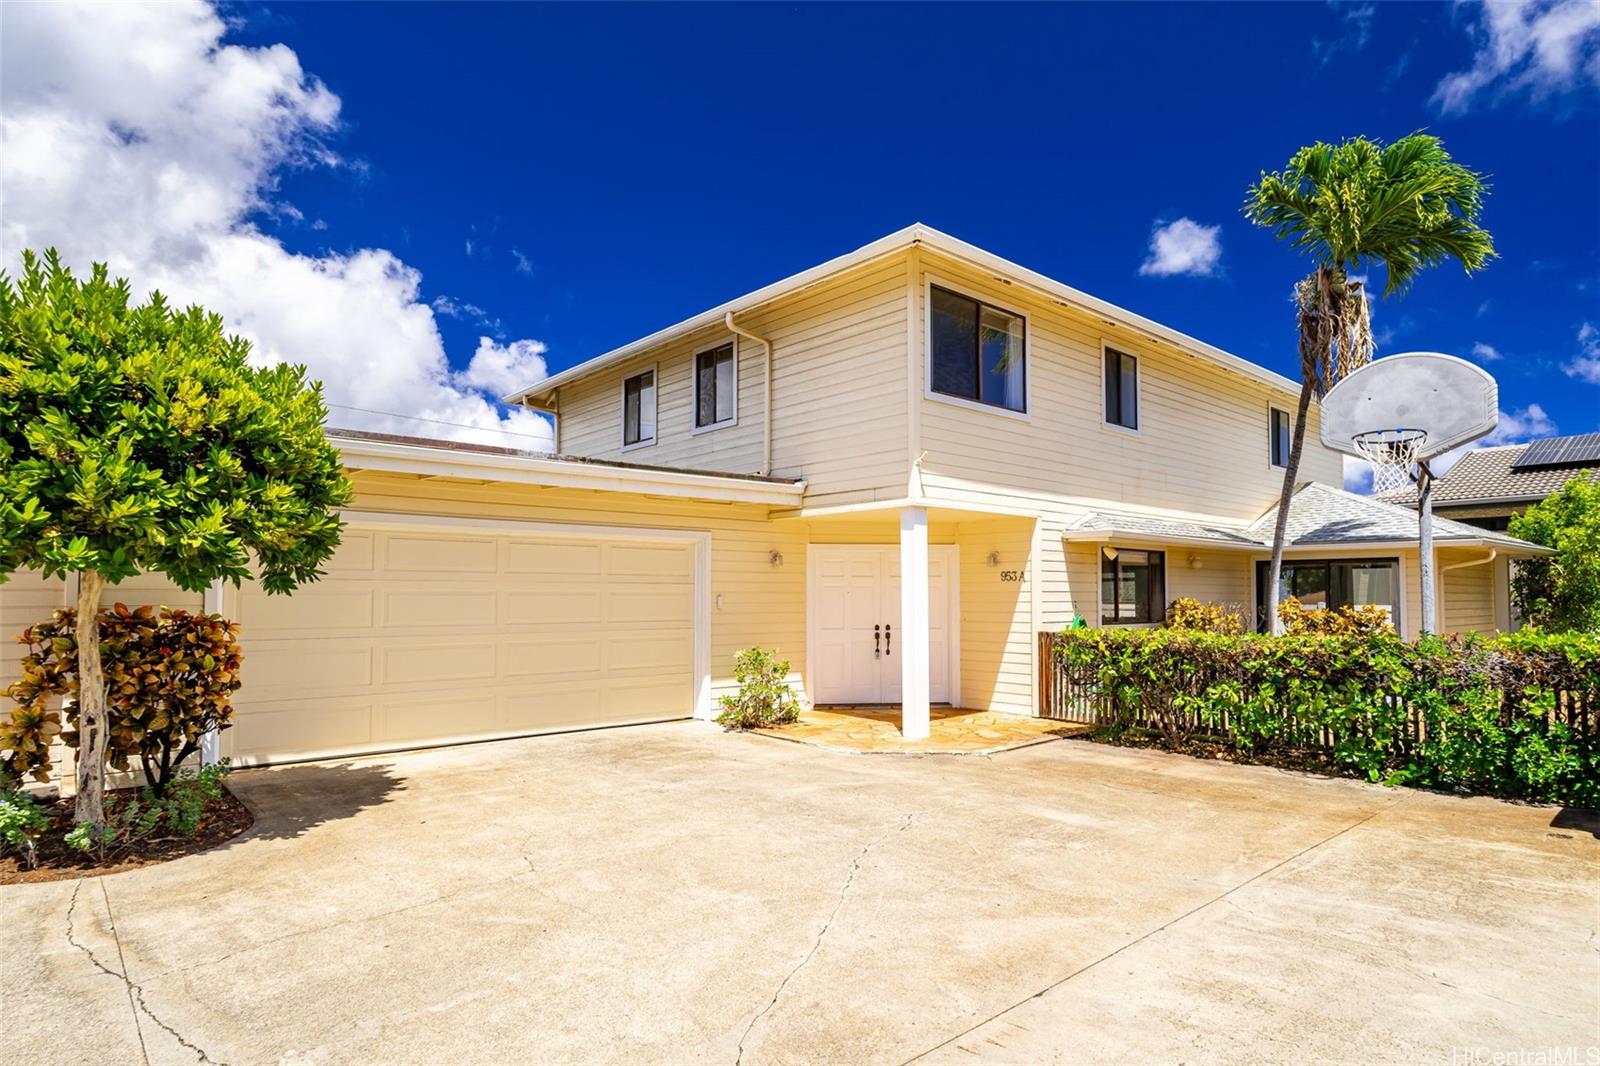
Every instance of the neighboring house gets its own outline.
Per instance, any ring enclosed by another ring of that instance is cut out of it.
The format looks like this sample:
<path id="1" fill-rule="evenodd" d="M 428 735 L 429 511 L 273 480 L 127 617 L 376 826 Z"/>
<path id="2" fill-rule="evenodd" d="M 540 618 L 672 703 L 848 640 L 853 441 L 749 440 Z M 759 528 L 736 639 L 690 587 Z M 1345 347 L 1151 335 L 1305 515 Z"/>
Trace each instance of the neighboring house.
<path id="1" fill-rule="evenodd" d="M 1477 449 L 1468 452 L 1433 484 L 1433 513 L 1486 529 L 1506 531 L 1510 519 L 1563 487 L 1569 480 L 1581 476 L 1600 481 L 1600 432 Z M 1417 493 L 1414 487 L 1380 495 L 1380 500 L 1415 508 Z"/>
<path id="2" fill-rule="evenodd" d="M 543 380 L 511 398 L 556 419 L 559 456 L 333 430 L 357 489 L 344 542 L 323 580 L 285 599 L 222 586 L 205 597 L 165 596 L 176 604 L 219 610 L 242 623 L 247 677 L 222 751 L 244 764 L 715 713 L 715 696 L 732 690 L 732 656 L 751 644 L 780 649 L 809 701 L 901 704 L 908 734 L 925 731 L 929 702 L 1028 714 L 1038 709 L 1038 634 L 1081 618 L 1094 625 L 1156 625 L 1174 597 L 1234 603 L 1254 621 L 1298 383 L 929 228 L 914 226 Z M 1323 446 L 1309 425 L 1288 553 L 1288 588 L 1308 603 L 1378 602 L 1412 635 L 1419 615 L 1414 513 L 1341 491 L 1342 457 Z M 1504 616 L 1504 557 L 1543 549 L 1443 520 L 1436 535 L 1443 628 L 1491 630 Z M 0 591 L 0 623 L 14 631 L 73 595 L 59 583 L 18 581 Z"/>

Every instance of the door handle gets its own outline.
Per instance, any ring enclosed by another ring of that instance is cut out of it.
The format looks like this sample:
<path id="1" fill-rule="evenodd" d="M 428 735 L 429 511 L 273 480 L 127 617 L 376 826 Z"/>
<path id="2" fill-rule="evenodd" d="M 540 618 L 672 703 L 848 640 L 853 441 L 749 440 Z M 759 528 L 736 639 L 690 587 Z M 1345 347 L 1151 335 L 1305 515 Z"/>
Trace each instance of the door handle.
<path id="1" fill-rule="evenodd" d="M 874 630 L 874 650 L 875 658 L 881 656 L 881 637 L 880 626 L 875 623 Z"/>
<path id="2" fill-rule="evenodd" d="M 885 633 L 885 655 L 892 655 L 892 625 L 886 623 L 884 627 Z"/>

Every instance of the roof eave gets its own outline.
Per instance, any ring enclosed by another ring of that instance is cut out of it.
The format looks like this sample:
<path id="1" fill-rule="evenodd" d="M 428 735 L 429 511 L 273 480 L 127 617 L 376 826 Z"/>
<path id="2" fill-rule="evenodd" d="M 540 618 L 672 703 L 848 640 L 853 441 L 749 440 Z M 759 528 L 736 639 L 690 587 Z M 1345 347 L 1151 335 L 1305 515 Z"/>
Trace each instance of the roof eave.
<path id="1" fill-rule="evenodd" d="M 566 488 L 617 491 L 718 501 L 793 506 L 804 496 L 805 482 L 773 482 L 662 470 L 601 466 L 533 456 L 495 455 L 404 444 L 331 437 L 348 468 L 449 478 L 497 481 Z"/>
<path id="2" fill-rule="evenodd" d="M 533 405 L 544 411 L 554 409 L 543 399 L 562 386 L 683 335 L 722 323 L 728 313 L 738 314 L 820 282 L 836 274 L 919 244 L 951 257 L 961 259 L 989 271 L 1007 275 L 1067 306 L 1135 331 L 1236 372 L 1277 391 L 1298 393 L 1299 383 L 1210 344 L 1081 291 L 969 243 L 919 223 L 903 228 L 860 248 L 793 275 L 605 353 L 504 397 L 504 403 Z"/>

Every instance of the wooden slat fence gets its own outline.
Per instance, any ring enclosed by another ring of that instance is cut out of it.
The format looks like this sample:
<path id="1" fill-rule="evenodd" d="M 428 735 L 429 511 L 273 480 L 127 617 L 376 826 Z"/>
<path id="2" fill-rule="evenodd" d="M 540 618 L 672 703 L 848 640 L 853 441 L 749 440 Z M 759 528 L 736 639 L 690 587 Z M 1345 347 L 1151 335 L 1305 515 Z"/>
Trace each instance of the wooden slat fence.
<path id="1" fill-rule="evenodd" d="M 1038 633 L 1042 717 L 1085 724 L 1110 724 L 1113 715 L 1108 701 L 1097 689 L 1092 671 L 1072 672 L 1057 653 L 1058 632 L 1046 631 Z M 1170 707 L 1145 704 L 1135 708 L 1124 725 L 1155 730 L 1175 730 L 1189 735 L 1226 737 L 1231 730 L 1225 714 L 1215 722 L 1203 722 L 1197 713 L 1179 713 Z M 1578 734 L 1600 734 L 1600 691 L 1557 691 L 1550 721 L 1563 723 Z M 1327 729 L 1297 723 L 1291 707 L 1277 711 L 1284 718 L 1283 742 L 1301 749 L 1330 751 L 1336 739 Z M 1402 751 L 1426 739 L 1426 719 L 1419 711 L 1406 707 L 1405 724 L 1399 746 Z M 1521 692 L 1507 691 L 1505 713 L 1509 717 L 1526 697 Z M 1196 671 L 1191 692 L 1199 692 L 1216 679 Z M 1402 699 L 1397 694 L 1386 697 L 1390 707 L 1399 707 Z"/>

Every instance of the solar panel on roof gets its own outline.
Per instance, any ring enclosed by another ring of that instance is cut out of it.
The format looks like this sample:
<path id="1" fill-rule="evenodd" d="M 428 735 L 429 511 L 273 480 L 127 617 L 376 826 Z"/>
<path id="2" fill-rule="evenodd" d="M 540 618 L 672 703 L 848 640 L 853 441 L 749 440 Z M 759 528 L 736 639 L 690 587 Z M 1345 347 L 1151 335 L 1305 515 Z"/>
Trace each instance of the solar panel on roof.
<path id="1" fill-rule="evenodd" d="M 1525 448 L 1512 465 L 1512 470 L 1523 470 L 1544 467 L 1591 465 L 1600 464 L 1600 432 L 1580 435 L 1551 438 L 1534 441 Z"/>

